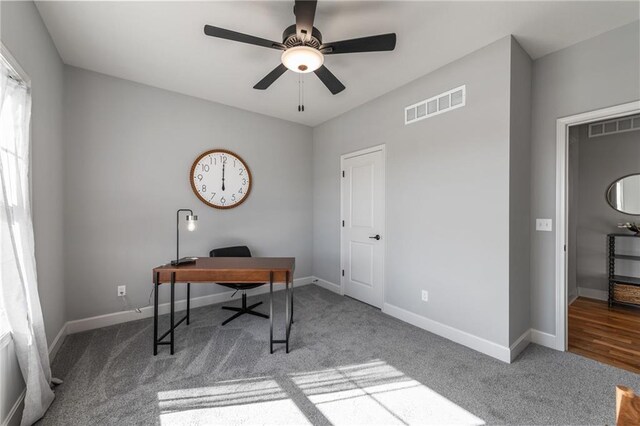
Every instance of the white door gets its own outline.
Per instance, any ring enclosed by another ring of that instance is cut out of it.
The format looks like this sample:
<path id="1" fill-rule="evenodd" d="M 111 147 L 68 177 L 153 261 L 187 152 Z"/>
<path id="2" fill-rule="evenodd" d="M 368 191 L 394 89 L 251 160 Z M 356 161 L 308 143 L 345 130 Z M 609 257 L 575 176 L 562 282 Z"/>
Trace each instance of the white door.
<path id="1" fill-rule="evenodd" d="M 366 150 L 342 156 L 342 197 L 341 208 L 343 220 L 341 238 L 342 287 L 345 294 L 381 309 L 383 302 L 385 235 L 385 194 L 384 145 Z"/>

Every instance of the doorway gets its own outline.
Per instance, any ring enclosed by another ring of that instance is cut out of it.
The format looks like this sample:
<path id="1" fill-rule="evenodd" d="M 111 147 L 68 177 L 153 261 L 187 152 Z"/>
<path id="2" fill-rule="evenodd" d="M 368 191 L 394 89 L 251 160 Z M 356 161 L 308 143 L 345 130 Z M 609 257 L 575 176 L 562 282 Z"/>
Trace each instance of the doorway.
<path id="1" fill-rule="evenodd" d="M 617 227 L 618 223 L 640 221 L 640 204 L 634 204 L 631 195 L 640 199 L 640 175 L 627 185 L 615 183 L 629 175 L 640 174 L 640 102 L 628 104 L 558 120 L 558 140 L 557 259 L 556 263 L 557 285 L 556 349 L 572 352 L 631 371 L 640 372 L 640 303 L 624 305 L 618 294 L 619 283 L 611 278 L 636 282 L 635 293 L 640 299 L 640 277 L 640 264 L 640 238 L 633 237 L 633 233 Z M 639 211 L 624 211 L 615 205 L 626 195 L 627 206 Z M 633 188 L 628 194 L 616 194 L 610 188 Z"/>
<path id="2" fill-rule="evenodd" d="M 596 121 L 611 119 L 627 115 L 640 113 L 640 100 L 628 103 L 579 114 L 558 119 L 556 127 L 556 239 L 555 285 L 556 289 L 556 313 L 555 317 L 556 329 L 554 348 L 561 351 L 567 351 L 567 308 L 568 304 L 567 285 L 567 264 L 568 258 L 566 250 L 566 245 L 568 241 L 568 217 L 567 213 L 568 193 L 567 183 L 568 179 L 568 151 L 569 127 Z"/>
<path id="3" fill-rule="evenodd" d="M 382 308 L 384 296 L 385 232 L 385 146 L 381 145 L 341 156 L 341 283 L 342 293 L 356 299 L 378 308 Z"/>

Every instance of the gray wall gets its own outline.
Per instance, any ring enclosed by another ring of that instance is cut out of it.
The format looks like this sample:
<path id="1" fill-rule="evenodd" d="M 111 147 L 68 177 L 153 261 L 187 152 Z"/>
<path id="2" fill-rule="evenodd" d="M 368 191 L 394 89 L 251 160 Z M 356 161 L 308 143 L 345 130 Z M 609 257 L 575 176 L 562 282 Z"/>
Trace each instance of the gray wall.
<path id="1" fill-rule="evenodd" d="M 340 155 L 373 145 L 386 144 L 386 224 L 386 243 L 385 302 L 502 345 L 509 345 L 509 143 L 510 61 L 511 37 L 506 37 L 490 45 L 343 115 L 314 128 L 313 176 L 314 198 L 313 270 L 316 277 L 338 284 L 340 280 L 339 212 L 340 202 Z M 467 105 L 462 108 L 406 126 L 403 120 L 404 107 L 463 84 L 467 84 Z M 421 289 L 429 290 L 429 303 L 421 302 Z"/>
<path id="2" fill-rule="evenodd" d="M 52 342 L 65 322 L 65 294 L 63 244 L 63 140 L 62 124 L 63 84 L 63 64 L 34 4 L 30 2 L 9 2 L 1 1 L 1 40 L 31 79 L 32 97 L 31 161 L 32 208 L 39 291 L 48 343 Z"/>
<path id="3" fill-rule="evenodd" d="M 532 95 L 532 167 L 531 228 L 535 226 L 535 218 L 555 218 L 556 122 L 558 118 L 640 99 L 640 39 L 638 21 L 587 40 L 534 61 Z M 552 232 L 532 232 L 531 278 L 532 328 L 555 335 L 555 224 Z"/>
<path id="4" fill-rule="evenodd" d="M 531 84 L 532 60 L 512 36 L 511 40 L 510 111 L 509 179 L 509 340 L 509 344 L 513 343 L 530 328 L 530 194 L 531 179 L 530 175 L 531 99 Z"/>
<path id="5" fill-rule="evenodd" d="M 146 305 L 151 287 L 151 268 L 175 257 L 175 213 L 178 208 L 192 208 L 199 217 L 198 228 L 194 233 L 181 232 L 181 254 L 206 256 L 212 247 L 247 243 L 258 256 L 296 256 L 296 277 L 311 276 L 312 200 L 311 196 L 312 138 L 311 128 L 76 68 L 66 67 L 65 129 L 67 142 L 65 149 L 65 228 L 66 232 L 65 249 L 69 321 L 126 309 L 115 293 L 117 284 L 126 284 L 130 306 Z M 231 210 L 216 210 L 200 202 L 192 192 L 189 182 L 189 170 L 194 159 L 202 152 L 214 148 L 233 150 L 247 162 L 254 179 L 251 195 L 243 204 Z M 223 290 L 219 286 L 195 286 L 193 297 Z"/>
<path id="6" fill-rule="evenodd" d="M 623 176 L 640 172 L 640 131 L 635 131 L 592 138 L 588 138 L 587 125 L 582 125 L 580 130 L 579 151 L 578 219 L 577 238 L 577 283 L 579 287 L 607 291 L 608 287 L 607 239 L 606 234 L 614 232 L 628 232 L 617 228 L 618 222 L 639 221 L 639 217 L 623 214 L 611 208 L 605 199 L 605 193 L 612 182 Z M 615 271 L 620 275 L 640 276 L 640 265 L 636 262 L 619 260 Z M 640 242 L 628 239 L 617 239 L 617 252 L 640 255 Z"/>

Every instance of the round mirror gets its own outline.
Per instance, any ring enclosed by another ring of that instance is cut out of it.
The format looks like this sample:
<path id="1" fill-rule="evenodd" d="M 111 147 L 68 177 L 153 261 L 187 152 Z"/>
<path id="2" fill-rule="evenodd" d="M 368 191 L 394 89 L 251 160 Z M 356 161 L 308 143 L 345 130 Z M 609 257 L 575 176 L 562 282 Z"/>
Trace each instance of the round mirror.
<path id="1" fill-rule="evenodd" d="M 635 174 L 623 177 L 611 184 L 607 191 L 606 196 L 608 202 L 611 207 L 620 212 L 631 215 L 640 215 L 640 174 Z"/>

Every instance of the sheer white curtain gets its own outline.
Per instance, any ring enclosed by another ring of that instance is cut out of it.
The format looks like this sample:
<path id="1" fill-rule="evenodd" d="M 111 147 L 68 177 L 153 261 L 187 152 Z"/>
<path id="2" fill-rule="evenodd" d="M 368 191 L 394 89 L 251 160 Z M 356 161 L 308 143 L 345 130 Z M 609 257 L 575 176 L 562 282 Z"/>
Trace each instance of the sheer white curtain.
<path id="1" fill-rule="evenodd" d="M 40 301 L 38 293 L 33 231 L 30 202 L 29 171 L 29 138 L 31 99 L 28 89 L 11 78 L 8 69 L 0 61 L 0 169 L 1 185 L 0 208 L 0 289 L 5 312 L 12 335 L 19 363 L 26 385 L 25 405 L 21 425 L 31 425 L 41 417 L 54 399 L 54 395 L 50 387 L 51 374 Z"/>

